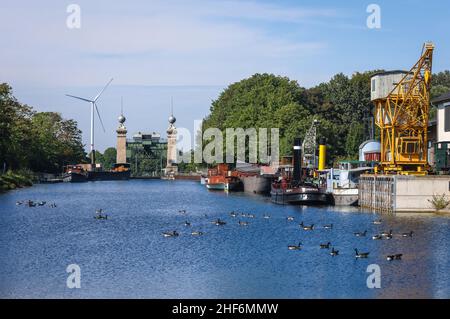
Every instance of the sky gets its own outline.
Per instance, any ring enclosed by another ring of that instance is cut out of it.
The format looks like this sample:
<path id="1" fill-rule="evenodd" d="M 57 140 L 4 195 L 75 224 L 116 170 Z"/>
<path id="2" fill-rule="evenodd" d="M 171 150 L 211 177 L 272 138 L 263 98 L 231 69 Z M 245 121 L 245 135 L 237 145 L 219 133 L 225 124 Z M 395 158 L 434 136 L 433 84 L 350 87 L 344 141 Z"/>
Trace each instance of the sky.
<path id="1" fill-rule="evenodd" d="M 432 41 L 436 47 L 433 62 L 434 72 L 450 69 L 450 28 L 448 24 L 449 1 L 390 0 L 382 1 L 302 1 L 210 0 L 116 1 L 49 1 L 0 0 L 0 81 L 11 85 L 18 100 L 32 106 L 37 110 L 59 112 L 66 118 L 74 118 L 83 132 L 83 143 L 89 144 L 90 111 L 87 103 L 69 98 L 64 94 L 72 94 L 92 99 L 111 77 L 115 79 L 99 100 L 98 105 L 105 127 L 105 133 L 96 122 L 96 149 L 101 151 L 110 146 L 115 146 L 115 131 L 123 97 L 129 138 L 135 132 L 161 132 L 164 137 L 172 99 L 176 125 L 193 131 L 195 120 L 200 120 L 208 114 L 211 103 L 228 85 L 257 73 L 270 73 L 289 77 L 307 88 L 329 80 L 334 74 L 342 72 L 350 76 L 353 72 L 377 69 L 409 69 L 419 58 L 424 41 Z M 366 10 L 371 3 L 380 7 L 380 28 L 368 28 L 367 19 L 373 13 Z M 67 9 L 72 3 L 80 7 L 80 28 L 68 28 L 67 21 L 74 12 Z"/>

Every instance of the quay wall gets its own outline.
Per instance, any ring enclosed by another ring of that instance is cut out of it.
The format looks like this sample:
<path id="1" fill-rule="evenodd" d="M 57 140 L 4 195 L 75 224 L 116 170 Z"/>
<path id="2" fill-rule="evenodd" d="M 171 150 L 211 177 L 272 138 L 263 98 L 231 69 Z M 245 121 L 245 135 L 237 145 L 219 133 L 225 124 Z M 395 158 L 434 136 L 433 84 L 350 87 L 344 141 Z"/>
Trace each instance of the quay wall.
<path id="1" fill-rule="evenodd" d="M 200 181 L 201 177 L 201 175 L 187 174 L 176 174 L 175 176 L 174 174 L 174 179 L 179 180 L 187 180 Z M 133 176 L 129 178 L 132 179 L 161 179 L 161 176 Z"/>
<path id="2" fill-rule="evenodd" d="M 200 181 L 201 179 L 201 175 L 197 175 L 181 174 L 175 174 L 174 177 L 177 180 L 189 180 Z"/>
<path id="3" fill-rule="evenodd" d="M 400 175 L 382 175 L 366 174 L 361 176 L 359 188 L 359 206 L 383 212 L 435 212 L 436 210 L 430 202 L 434 195 L 444 195 L 450 200 L 450 176 L 438 176 L 432 175 L 422 176 Z M 442 212 L 450 212 L 448 207 Z"/>

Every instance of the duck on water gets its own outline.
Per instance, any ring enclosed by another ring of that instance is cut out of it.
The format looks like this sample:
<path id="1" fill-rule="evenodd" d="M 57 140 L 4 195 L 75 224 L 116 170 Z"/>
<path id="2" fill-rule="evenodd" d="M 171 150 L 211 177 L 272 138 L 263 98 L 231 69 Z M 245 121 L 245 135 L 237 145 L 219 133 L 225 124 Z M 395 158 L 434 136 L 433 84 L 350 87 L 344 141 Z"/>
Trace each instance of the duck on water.
<path id="1" fill-rule="evenodd" d="M 226 224 L 226 222 L 221 220 L 220 218 L 219 218 L 211 223 L 215 224 L 217 226 L 222 226 Z"/>
<path id="2" fill-rule="evenodd" d="M 299 241 L 298 245 L 288 245 L 288 250 L 301 250 L 302 243 L 300 242 Z"/>
<path id="3" fill-rule="evenodd" d="M 367 230 L 363 231 L 365 232 L 354 232 L 354 235 L 357 237 L 365 237 L 367 233 Z"/>
<path id="4" fill-rule="evenodd" d="M 359 252 L 355 247 L 354 251 L 355 249 L 355 258 L 368 258 L 369 252 L 365 252 L 363 253 Z"/>
<path id="5" fill-rule="evenodd" d="M 330 253 L 331 256 L 337 256 L 339 254 L 339 250 L 335 250 L 335 249 L 333 246 L 332 249 Z"/>
<path id="6" fill-rule="evenodd" d="M 174 231 L 168 232 L 163 232 L 163 236 L 167 238 L 170 237 L 178 237 L 179 235 L 179 234 L 175 229 Z"/>
<path id="7" fill-rule="evenodd" d="M 102 220 L 106 220 L 108 219 L 108 215 L 107 214 L 103 214 L 103 209 L 100 209 L 96 210 L 96 215 L 95 213 L 94 219 Z"/>
<path id="8" fill-rule="evenodd" d="M 329 249 L 331 244 L 329 241 L 328 243 L 324 244 L 320 244 L 320 249 Z"/>
<path id="9" fill-rule="evenodd" d="M 314 224 L 309 225 L 311 226 L 304 225 L 303 220 L 299 225 L 302 229 L 303 227 L 303 230 L 307 231 L 314 230 Z"/>
<path id="10" fill-rule="evenodd" d="M 395 254 L 393 255 L 388 255 L 386 259 L 389 261 L 396 260 L 401 260 L 401 259 L 403 255 L 404 254 Z"/>

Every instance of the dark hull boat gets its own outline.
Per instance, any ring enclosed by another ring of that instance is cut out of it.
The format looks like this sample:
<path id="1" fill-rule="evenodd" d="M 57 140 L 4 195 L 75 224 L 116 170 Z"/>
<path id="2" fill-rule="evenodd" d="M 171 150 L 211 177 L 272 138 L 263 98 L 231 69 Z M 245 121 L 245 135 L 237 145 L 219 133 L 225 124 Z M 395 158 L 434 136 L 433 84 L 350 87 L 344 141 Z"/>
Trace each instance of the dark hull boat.
<path id="1" fill-rule="evenodd" d="M 87 175 L 73 172 L 69 173 L 64 173 L 63 176 L 63 182 L 73 182 L 71 183 L 78 182 L 86 182 L 87 180 Z"/>
<path id="2" fill-rule="evenodd" d="M 129 180 L 131 171 L 130 173 L 129 169 L 128 171 L 89 171 L 88 174 L 88 178 L 87 176 L 88 181 L 100 181 L 121 180 Z"/>
<path id="3" fill-rule="evenodd" d="M 124 163 L 115 163 L 113 169 L 109 171 L 97 170 L 88 171 L 88 180 L 91 181 L 104 181 L 125 180 L 129 180 L 131 175 L 130 164 Z"/>
<path id="4" fill-rule="evenodd" d="M 259 194 L 269 194 L 271 190 L 271 182 L 272 178 L 259 175 L 252 175 L 250 176 L 242 176 L 239 178 L 243 181 L 244 192 Z"/>
<path id="5" fill-rule="evenodd" d="M 300 139 L 296 138 L 293 150 L 294 155 L 293 158 L 293 169 L 292 173 L 288 170 L 284 170 L 282 173 L 281 180 L 272 183 L 271 190 L 271 201 L 278 204 L 307 205 L 325 205 L 332 204 L 332 196 L 326 193 L 325 189 L 313 184 L 304 182 L 304 178 L 302 178 L 301 155 L 301 143 Z"/>
<path id="6" fill-rule="evenodd" d="M 235 171 L 236 171 L 240 180 L 242 183 L 244 192 L 258 194 L 269 195 L 271 190 L 271 183 L 274 177 L 276 172 L 270 166 L 253 164 L 237 161 Z"/>
<path id="7" fill-rule="evenodd" d="M 63 182 L 70 182 L 74 183 L 75 182 L 86 182 L 88 179 L 88 175 L 86 171 L 80 166 L 76 165 L 71 165 L 67 166 L 66 170 L 62 177 Z"/>
<path id="8" fill-rule="evenodd" d="M 306 205 L 327 205 L 332 203 L 332 199 L 330 195 L 321 190 L 321 189 L 314 186 L 301 185 L 296 187 L 290 187 L 283 189 L 283 188 L 272 185 L 271 194 L 271 201 L 278 204 Z"/>

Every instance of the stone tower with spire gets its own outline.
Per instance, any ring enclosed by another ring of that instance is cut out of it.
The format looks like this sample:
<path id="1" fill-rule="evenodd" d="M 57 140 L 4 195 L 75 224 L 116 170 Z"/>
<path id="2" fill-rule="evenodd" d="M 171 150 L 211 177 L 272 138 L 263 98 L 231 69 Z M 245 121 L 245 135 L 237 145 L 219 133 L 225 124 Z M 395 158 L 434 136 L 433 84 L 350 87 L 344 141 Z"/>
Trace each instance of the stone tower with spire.
<path id="1" fill-rule="evenodd" d="M 122 107 L 121 114 L 118 118 L 119 125 L 116 131 L 117 133 L 117 148 L 116 163 L 119 164 L 124 164 L 127 162 L 126 155 L 126 138 L 127 130 L 124 124 L 126 120 L 126 119 L 123 114 L 123 109 Z"/>
<path id="2" fill-rule="evenodd" d="M 176 146 L 177 136 L 177 131 L 175 125 L 176 119 L 173 115 L 173 107 L 170 115 L 168 120 L 169 124 L 167 131 L 167 141 L 168 139 L 167 148 L 167 162 L 165 170 L 165 176 L 171 176 L 175 175 L 178 171 L 177 160 L 177 150 Z"/>

